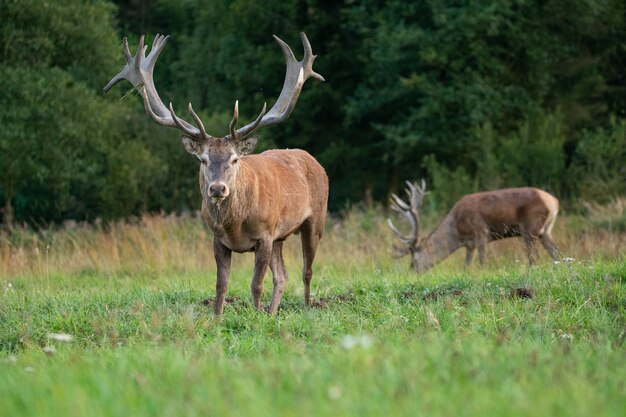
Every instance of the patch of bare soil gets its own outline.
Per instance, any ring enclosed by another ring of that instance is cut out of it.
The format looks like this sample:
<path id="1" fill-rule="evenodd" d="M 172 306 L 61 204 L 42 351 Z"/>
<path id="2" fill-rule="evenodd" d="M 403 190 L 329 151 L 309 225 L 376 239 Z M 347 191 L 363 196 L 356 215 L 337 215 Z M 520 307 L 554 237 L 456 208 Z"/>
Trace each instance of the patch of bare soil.
<path id="1" fill-rule="evenodd" d="M 310 307 L 320 309 L 325 308 L 329 306 L 329 304 L 340 304 L 354 302 L 355 296 L 352 291 L 347 291 L 347 292 L 326 297 L 320 297 L 316 299 L 312 299 Z"/>
<path id="2" fill-rule="evenodd" d="M 244 300 L 238 297 L 228 296 L 225 299 L 225 305 L 235 305 L 239 306 L 245 304 Z M 208 298 L 201 300 L 200 303 L 201 305 L 212 308 L 214 306 L 215 302 L 215 298 L 213 297 L 208 297 Z"/>
<path id="3" fill-rule="evenodd" d="M 531 299 L 533 299 L 535 294 L 534 295 L 534 290 L 530 287 L 519 287 L 511 290 L 509 294 L 510 298 Z"/>
<path id="4" fill-rule="evenodd" d="M 446 296 L 452 296 L 459 297 L 465 294 L 462 289 L 454 288 L 449 288 L 447 289 L 439 289 L 428 292 L 421 297 L 425 301 L 433 300 L 434 301 Z"/>

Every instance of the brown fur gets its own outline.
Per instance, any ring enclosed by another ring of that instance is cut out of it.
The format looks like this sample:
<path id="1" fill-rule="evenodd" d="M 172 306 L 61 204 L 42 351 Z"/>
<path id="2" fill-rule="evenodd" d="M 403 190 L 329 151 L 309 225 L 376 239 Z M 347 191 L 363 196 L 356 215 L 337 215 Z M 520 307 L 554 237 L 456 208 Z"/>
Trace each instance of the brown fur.
<path id="1" fill-rule="evenodd" d="M 481 265 L 484 261 L 485 246 L 488 242 L 510 237 L 520 236 L 524 238 L 529 265 L 532 264 L 532 248 L 535 240 L 539 239 L 550 256 L 557 260 L 558 254 L 556 245 L 552 239 L 551 231 L 559 209 L 559 203 L 557 199 L 545 191 L 530 187 L 504 189 L 477 193 L 464 196 L 455 205 L 444 219 L 427 238 L 418 243 L 412 252 L 412 266 L 418 272 L 426 270 L 461 247 L 467 247 L 466 266 L 471 263 L 475 249 L 478 249 Z"/>
<path id="2" fill-rule="evenodd" d="M 328 180 L 324 170 L 314 158 L 303 150 L 272 150 L 259 155 L 245 156 L 253 151 L 258 138 L 250 135 L 259 128 L 274 125 L 287 119 L 293 110 L 305 81 L 310 77 L 324 82 L 324 77 L 314 71 L 312 66 L 315 59 L 310 42 L 304 33 L 300 33 L 304 52 L 303 60 L 297 61 L 290 47 L 278 37 L 274 36 L 285 58 L 286 72 L 282 90 L 274 105 L 267 112 L 265 104 L 256 120 L 238 129 L 239 107 L 236 100 L 228 135 L 220 138 L 209 135 L 190 102 L 188 108 L 196 127 L 175 115 L 171 102 L 169 107 L 163 103 L 154 85 L 153 72 L 156 61 L 169 37 L 156 34 L 149 55 L 142 35 L 134 57 L 130 52 L 127 39 L 122 42 L 126 65 L 104 87 L 105 92 L 121 80 L 128 80 L 142 96 L 146 112 L 158 124 L 179 129 L 183 132 L 182 141 L 187 151 L 197 157 L 201 163 L 199 179 L 202 196 L 202 216 L 214 233 L 214 254 L 217 266 L 215 314 L 222 314 L 230 272 L 231 252 L 255 251 L 255 266 L 251 288 L 255 307 L 259 308 L 264 276 L 269 264 L 274 276 L 274 291 L 268 312 L 276 314 L 287 275 L 282 255 L 282 241 L 298 230 L 301 234 L 304 263 L 303 276 L 306 304 L 310 304 L 309 286 L 312 274 L 311 267 L 324 226 L 328 194 Z"/>
<path id="3" fill-rule="evenodd" d="M 218 267 L 218 278 L 215 311 L 218 315 L 222 313 L 230 265 L 230 251 L 239 252 L 255 251 L 255 269 L 251 288 L 255 307 L 261 308 L 260 298 L 263 287 L 263 279 L 269 264 L 274 277 L 274 291 L 268 312 L 276 314 L 287 276 L 282 257 L 282 241 L 295 232 L 301 232 L 304 263 L 303 270 L 303 280 L 305 287 L 305 304 L 310 305 L 310 283 L 312 275 L 312 264 L 319 241 L 323 233 L 326 215 L 328 192 L 328 179 L 322 166 L 309 154 L 302 150 L 270 150 L 258 155 L 241 156 L 235 182 L 229 186 L 230 195 L 222 201 L 215 201 L 208 196 L 207 189 L 209 184 L 200 169 L 200 188 L 203 196 L 202 217 L 214 233 L 215 256 Z"/>

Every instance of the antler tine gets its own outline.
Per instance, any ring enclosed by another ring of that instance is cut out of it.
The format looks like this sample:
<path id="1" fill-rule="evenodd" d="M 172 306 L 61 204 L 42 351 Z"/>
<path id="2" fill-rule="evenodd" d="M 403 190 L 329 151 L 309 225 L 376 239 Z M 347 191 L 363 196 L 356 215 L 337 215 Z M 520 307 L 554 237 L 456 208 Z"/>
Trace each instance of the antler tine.
<path id="1" fill-rule="evenodd" d="M 235 128 L 238 120 L 238 99 L 235 103 L 234 113 L 233 114 L 233 118 L 229 126 L 230 134 L 225 137 L 226 140 L 230 140 L 237 141 L 242 139 L 246 136 L 241 136 Z M 264 103 L 263 107 L 260 113 L 257 117 L 254 122 L 251 123 L 251 129 L 250 133 L 252 133 L 257 127 L 261 121 L 266 112 L 266 103 Z"/>
<path id="2" fill-rule="evenodd" d="M 229 125 L 229 129 L 231 133 L 229 138 L 229 136 L 226 137 L 236 141 L 237 141 L 237 132 L 235 128 L 238 120 L 239 114 L 238 105 L 238 101 L 237 99 L 234 106 L 233 117 Z"/>
<path id="3" fill-rule="evenodd" d="M 413 215 L 412 211 L 407 207 L 406 209 L 401 206 L 396 202 L 392 202 L 390 208 L 407 219 L 411 226 L 412 231 L 418 230 L 418 223 Z M 418 234 L 414 231 L 413 234 L 416 241 Z M 406 206 L 406 203 L 402 202 L 405 206 Z M 409 239 L 413 240 L 413 236 Z"/>
<path id="4" fill-rule="evenodd" d="M 197 128 L 195 128 L 183 120 L 178 117 L 174 112 L 172 103 L 170 101 L 169 106 L 169 110 L 171 117 L 178 128 L 184 132 L 188 136 L 194 139 L 198 139 L 203 137 L 199 133 Z"/>
<path id="5" fill-rule="evenodd" d="M 310 74 L 307 78 L 310 76 L 323 82 L 325 81 L 324 77 L 317 72 L 313 71 L 312 66 L 314 60 L 318 56 L 313 54 L 311 45 L 305 33 L 301 31 L 300 36 L 303 45 L 304 53 L 303 62 L 307 63 L 308 67 L 309 74 Z"/>
<path id="6" fill-rule="evenodd" d="M 395 226 L 392 221 L 388 217 L 387 221 L 390 228 L 399 239 L 400 240 L 404 243 L 408 245 L 412 243 L 413 241 L 411 237 L 403 235 Z"/>
<path id="7" fill-rule="evenodd" d="M 186 135 L 195 140 L 203 140 L 208 137 L 199 118 L 192 109 L 190 111 L 199 128 L 176 116 L 171 108 L 166 107 L 159 95 L 154 85 L 153 74 L 155 64 L 169 37 L 157 34 L 154 39 L 150 53 L 146 56 L 147 47 L 145 43 L 145 36 L 141 35 L 135 56 L 131 55 L 127 38 L 123 38 L 123 51 L 126 63 L 122 70 L 111 79 L 104 88 L 105 93 L 109 91 L 115 84 L 124 79 L 129 81 L 142 96 L 144 100 L 144 106 L 148 115 L 159 124 L 170 127 L 180 128 Z"/>
<path id="8" fill-rule="evenodd" d="M 188 110 L 189 112 L 192 116 L 196 124 L 200 130 L 201 134 L 204 138 L 208 138 L 209 136 L 206 132 L 205 128 L 202 121 L 193 109 L 192 105 L 190 102 L 188 105 Z"/>
<path id="9" fill-rule="evenodd" d="M 419 209 L 422 203 L 423 196 L 425 195 L 425 184 L 423 181 L 421 187 L 406 181 L 407 187 L 405 191 L 408 197 L 409 204 L 395 194 L 391 194 L 391 201 L 390 208 L 407 219 L 411 226 L 411 236 L 404 235 L 395 227 L 390 219 L 388 219 L 388 225 L 401 242 L 407 246 L 402 248 L 393 245 L 393 252 L 401 256 L 409 252 L 415 245 L 419 238 Z"/>
<path id="10" fill-rule="evenodd" d="M 267 103 L 265 101 L 263 107 L 258 117 L 255 120 L 251 125 L 250 131 L 248 135 L 255 131 L 259 126 L 266 112 Z"/>
<path id="11" fill-rule="evenodd" d="M 400 207 L 405 210 L 409 210 L 410 206 L 394 193 L 391 194 L 391 199 L 393 203 L 394 203 Z"/>
<path id="12" fill-rule="evenodd" d="M 428 193 L 425 190 L 425 182 L 422 178 L 421 185 L 420 187 L 415 183 L 411 183 L 408 181 L 406 181 L 408 188 L 405 190 L 409 198 L 411 210 L 413 213 L 419 225 L 419 210 L 422 205 L 424 196 Z"/>
<path id="13" fill-rule="evenodd" d="M 235 135 L 232 131 L 228 138 L 235 138 L 242 139 L 251 134 L 257 129 L 263 127 L 279 123 L 287 119 L 292 112 L 296 104 L 302 88 L 306 80 L 311 77 L 319 80 L 324 81 L 323 77 L 312 69 L 313 62 L 317 56 L 312 53 L 312 48 L 308 39 L 304 33 L 299 34 L 305 51 L 302 61 L 297 61 L 289 45 L 273 34 L 274 38 L 283 52 L 286 64 L 286 70 L 284 82 L 280 95 L 275 103 L 268 112 L 263 114 L 253 122 L 237 130 Z"/>

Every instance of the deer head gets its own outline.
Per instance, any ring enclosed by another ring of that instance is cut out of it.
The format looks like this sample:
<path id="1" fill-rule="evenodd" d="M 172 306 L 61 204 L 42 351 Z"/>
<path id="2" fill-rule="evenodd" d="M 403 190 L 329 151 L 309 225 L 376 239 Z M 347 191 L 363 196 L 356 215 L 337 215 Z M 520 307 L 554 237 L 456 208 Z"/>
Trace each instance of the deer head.
<path id="1" fill-rule="evenodd" d="M 304 58 L 300 61 L 296 60 L 292 51 L 288 45 L 275 35 L 274 38 L 282 50 L 286 61 L 286 73 L 282 90 L 276 102 L 267 113 L 265 103 L 259 115 L 253 122 L 236 129 L 238 118 L 238 101 L 235 102 L 233 118 L 230 124 L 230 133 L 223 137 L 215 137 L 207 133 L 202 122 L 189 102 L 188 110 L 195 123 L 195 126 L 175 114 L 171 103 L 166 107 L 159 96 L 154 84 L 153 73 L 156 61 L 167 41 L 168 36 L 156 35 L 150 53 L 146 56 L 147 47 L 144 43 L 144 35 L 140 39 L 135 56 L 130 53 L 127 38 L 123 39 L 123 50 L 127 63 L 120 72 L 112 78 L 104 88 L 105 93 L 118 82 L 124 79 L 129 80 L 142 96 L 146 112 L 158 124 L 179 129 L 183 132 L 181 139 L 187 151 L 196 156 L 201 162 L 201 174 L 207 187 L 202 192 L 204 198 L 216 201 L 228 198 L 237 178 L 239 157 L 252 152 L 259 138 L 251 136 L 258 128 L 279 123 L 287 119 L 293 111 L 304 82 L 312 77 L 324 82 L 324 78 L 312 69 L 313 62 L 316 57 L 305 34 L 300 34 L 304 49 Z"/>
<path id="2" fill-rule="evenodd" d="M 412 258 L 412 268 L 418 273 L 430 268 L 430 258 L 422 243 L 419 236 L 419 213 L 424 197 L 427 193 L 425 190 L 425 181 L 422 179 L 419 186 L 406 180 L 407 188 L 405 189 L 408 199 L 408 203 L 395 194 L 392 194 L 390 200 L 390 208 L 402 216 L 409 222 L 411 229 L 410 234 L 406 235 L 399 231 L 394 225 L 390 219 L 388 219 L 388 224 L 394 234 L 401 243 L 400 247 L 394 243 L 392 247 L 392 257 L 398 258 L 410 253 Z"/>

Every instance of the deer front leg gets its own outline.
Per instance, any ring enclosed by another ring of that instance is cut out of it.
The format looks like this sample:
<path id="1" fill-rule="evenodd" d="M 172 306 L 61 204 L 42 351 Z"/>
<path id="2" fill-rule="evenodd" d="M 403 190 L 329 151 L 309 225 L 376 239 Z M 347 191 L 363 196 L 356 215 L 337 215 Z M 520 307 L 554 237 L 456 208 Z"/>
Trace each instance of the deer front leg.
<path id="1" fill-rule="evenodd" d="M 272 253 L 272 241 L 268 239 L 259 241 L 255 249 L 255 264 L 251 286 L 251 290 L 253 299 L 253 304 L 256 309 L 262 310 L 261 297 L 263 289 L 263 282 L 270 260 Z"/>
<path id="2" fill-rule="evenodd" d="M 473 257 L 474 253 L 474 247 L 467 246 L 466 249 L 465 268 L 469 267 L 472 262 Z"/>
<path id="3" fill-rule="evenodd" d="M 287 273 L 282 254 L 282 249 L 283 241 L 278 242 L 274 242 L 270 262 L 270 266 L 273 276 L 273 292 L 271 302 L 268 310 L 269 314 L 276 314 L 281 300 L 284 289 L 284 286 L 287 279 Z"/>
<path id="4" fill-rule="evenodd" d="M 231 256 L 232 251 L 225 246 L 216 238 L 213 239 L 213 250 L 217 266 L 216 295 L 214 306 L 214 311 L 216 316 L 222 316 L 226 293 L 230 274 Z"/>

